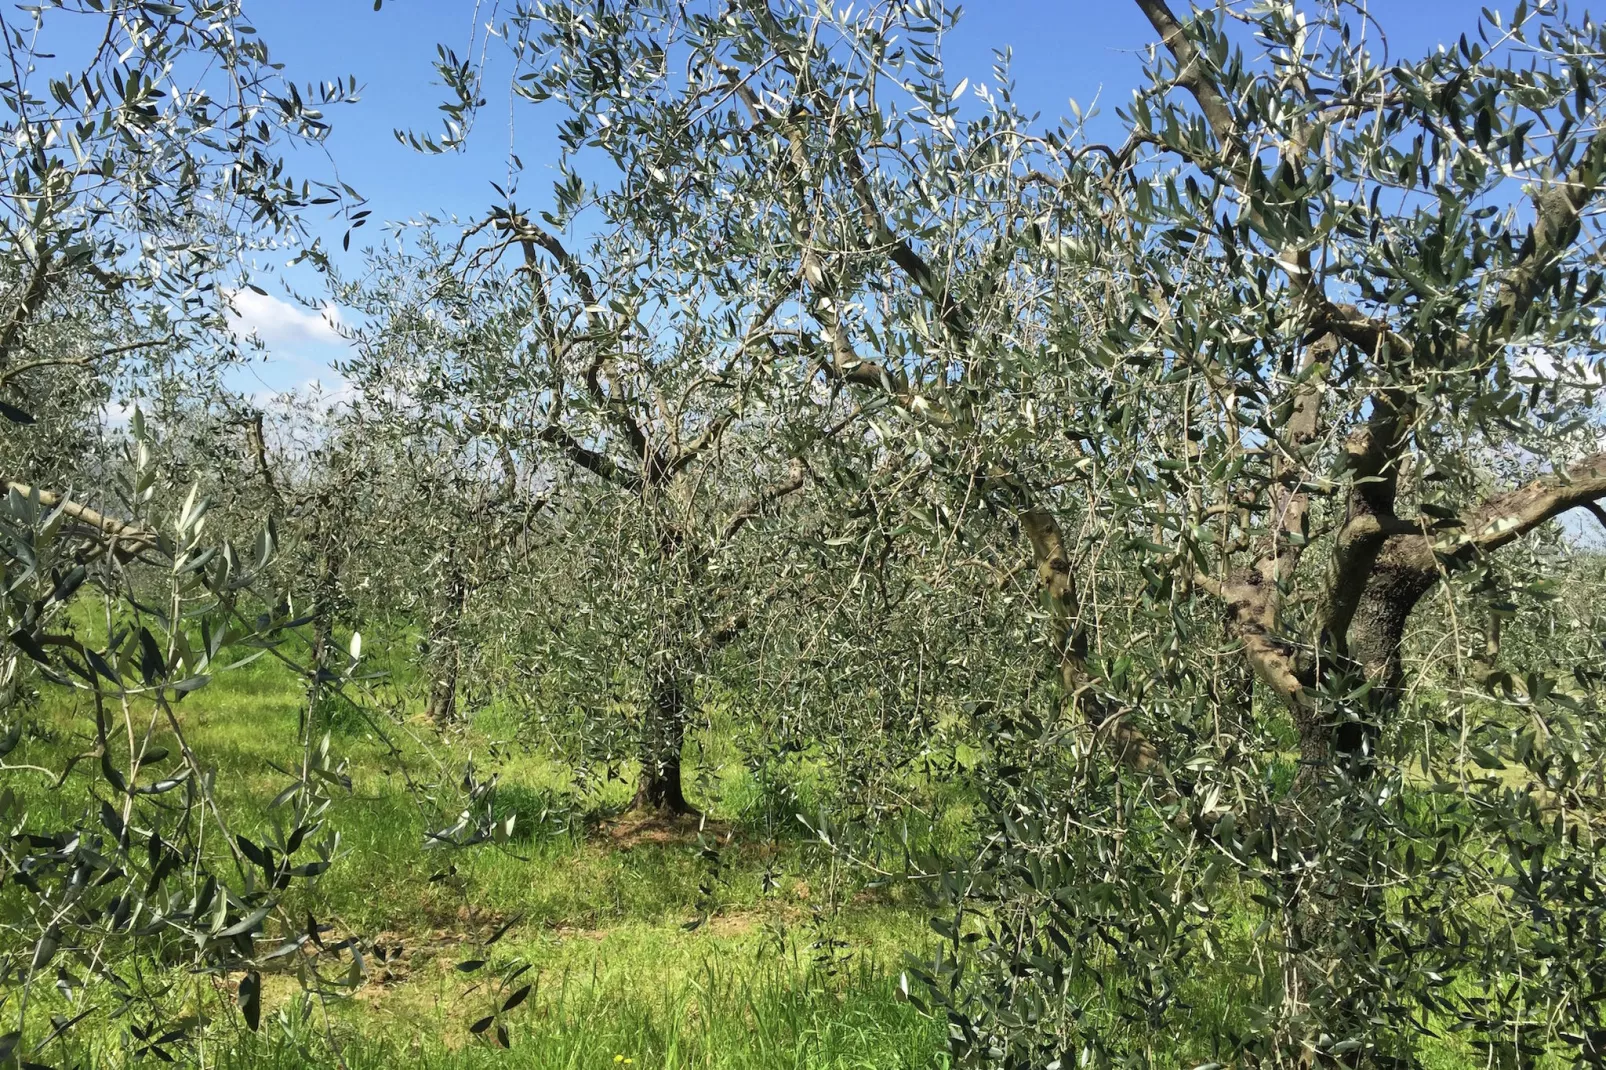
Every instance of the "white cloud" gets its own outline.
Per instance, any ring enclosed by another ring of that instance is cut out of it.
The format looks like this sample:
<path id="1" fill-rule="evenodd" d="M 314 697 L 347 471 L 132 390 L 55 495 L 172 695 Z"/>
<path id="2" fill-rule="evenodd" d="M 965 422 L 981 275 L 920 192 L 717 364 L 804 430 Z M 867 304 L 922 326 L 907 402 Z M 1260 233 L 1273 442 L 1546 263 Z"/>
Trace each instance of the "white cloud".
<path id="1" fill-rule="evenodd" d="M 100 414 L 102 426 L 108 430 L 124 430 L 129 427 L 134 407 L 132 403 L 124 401 L 112 401 L 102 407 Z"/>
<path id="2" fill-rule="evenodd" d="M 337 307 L 327 304 L 317 313 L 267 294 L 262 294 L 246 287 L 227 293 L 232 309 L 228 317 L 231 329 L 243 338 L 255 333 L 267 347 L 308 343 L 344 345 L 345 341 L 335 329 L 342 321 Z"/>
<path id="3" fill-rule="evenodd" d="M 344 378 L 331 371 L 325 375 L 309 379 L 283 390 L 264 389 L 253 392 L 247 398 L 249 404 L 258 409 L 283 416 L 297 415 L 312 417 L 345 409 L 355 400 L 357 391 Z"/>

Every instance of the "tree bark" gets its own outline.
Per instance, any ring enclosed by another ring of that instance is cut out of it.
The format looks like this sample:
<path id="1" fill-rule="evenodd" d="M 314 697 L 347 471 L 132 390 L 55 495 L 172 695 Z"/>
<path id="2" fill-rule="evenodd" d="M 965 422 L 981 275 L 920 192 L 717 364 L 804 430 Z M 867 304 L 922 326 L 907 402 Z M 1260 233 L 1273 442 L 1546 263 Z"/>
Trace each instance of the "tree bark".
<path id="1" fill-rule="evenodd" d="M 674 666 L 665 665 L 655 668 L 650 678 L 646 717 L 641 744 L 641 771 L 633 808 L 673 814 L 695 814 L 699 812 L 685 798 L 682 773 L 682 756 L 687 718 L 685 689 L 680 671 Z"/>
<path id="2" fill-rule="evenodd" d="M 457 675 L 457 650 L 448 640 L 446 652 L 439 660 L 432 679 L 426 709 L 428 717 L 438 726 L 447 726 L 457 719 L 456 695 Z"/>
<path id="3" fill-rule="evenodd" d="M 1051 512 L 1034 505 L 1022 511 L 1021 524 L 1032 546 L 1039 587 L 1048 602 L 1052 645 L 1058 663 L 1056 667 L 1063 703 L 1080 719 L 1086 721 L 1096 737 L 1107 737 L 1118 760 L 1142 772 L 1160 764 L 1161 753 L 1141 732 L 1124 722 L 1123 713 L 1099 696 L 1088 668 L 1091 647 L 1087 623 L 1083 619 L 1079 592 L 1061 528 Z"/>
<path id="4" fill-rule="evenodd" d="M 458 633 L 466 601 L 467 585 L 459 569 L 454 565 L 449 572 L 443 608 L 433 623 L 429 638 L 429 659 L 432 672 L 426 715 L 438 726 L 447 726 L 457 719 L 456 691 L 460 665 Z"/>

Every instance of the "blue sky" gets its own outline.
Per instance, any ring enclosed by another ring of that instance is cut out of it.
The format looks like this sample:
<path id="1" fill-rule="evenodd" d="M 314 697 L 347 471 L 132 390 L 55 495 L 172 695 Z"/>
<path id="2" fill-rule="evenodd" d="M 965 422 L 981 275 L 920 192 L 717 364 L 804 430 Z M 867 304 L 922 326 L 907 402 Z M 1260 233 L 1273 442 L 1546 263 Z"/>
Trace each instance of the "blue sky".
<path id="1" fill-rule="evenodd" d="M 426 157 L 397 142 L 394 129 L 438 130 L 441 94 L 432 65 L 438 43 L 467 56 L 479 25 L 495 17 L 498 0 L 387 0 L 376 13 L 370 0 L 247 0 L 246 9 L 274 55 L 298 81 L 355 76 L 362 90 L 362 103 L 335 111 L 328 150 L 340 178 L 369 198 L 373 222 L 355 237 L 349 262 L 354 266 L 359 245 L 379 236 L 379 221 L 429 214 L 473 216 L 498 198 L 489 183 L 506 180 L 510 110 L 494 79 L 487 87 L 489 104 L 465 152 Z M 1155 35 L 1131 0 L 972 0 L 944 48 L 952 83 L 990 80 L 994 48 L 1011 47 L 1020 105 L 1048 120 L 1067 115 L 1073 97 L 1085 110 L 1097 99 L 1102 115 L 1092 123 L 1095 133 L 1118 140 L 1114 111 L 1140 79 L 1141 52 Z M 273 299 L 252 298 L 244 312 L 268 344 L 274 359 L 247 372 L 246 388 L 267 394 L 318 379 L 334 390 L 327 365 L 339 343 L 317 316 L 280 302 L 282 284 L 262 279 Z M 1476 28 L 1479 0 L 1373 0 L 1369 9 L 1386 30 L 1393 55 L 1419 55 Z M 544 161 L 556 156 L 550 126 L 557 112 L 520 102 L 510 113 L 526 170 L 521 184 L 525 202 L 542 208 Z M 322 228 L 327 242 L 337 248 L 341 226 Z M 329 164 L 307 159 L 303 170 L 326 174 Z M 292 278 L 305 289 L 310 280 L 298 274 Z"/>
<path id="2" fill-rule="evenodd" d="M 377 13 L 369 0 L 248 0 L 246 8 L 276 57 L 301 80 L 355 74 L 364 98 L 360 105 L 338 111 L 329 147 L 343 178 L 372 200 L 377 218 L 405 217 L 422 211 L 475 213 L 495 196 L 488 183 L 505 177 L 508 107 L 494 82 L 486 87 L 490 104 L 466 153 L 427 158 L 398 143 L 391 133 L 397 126 L 436 131 L 441 94 L 431 65 L 438 42 L 466 55 L 476 20 L 482 24 L 496 15 L 497 0 L 387 0 Z M 1104 102 L 1102 119 L 1114 122 L 1114 106 L 1125 100 L 1139 80 L 1140 52 L 1156 37 L 1132 0 L 972 0 L 944 47 L 953 82 L 989 80 L 994 48 L 1011 47 L 1022 106 L 1049 119 L 1070 114 L 1066 103 L 1074 97 L 1085 109 L 1096 97 Z M 1418 54 L 1474 28 L 1481 5 L 1477 0 L 1374 0 L 1370 9 L 1386 29 L 1394 55 Z M 521 151 L 532 173 L 541 167 L 540 150 L 554 145 L 545 128 L 557 112 L 520 103 L 514 111 Z"/>

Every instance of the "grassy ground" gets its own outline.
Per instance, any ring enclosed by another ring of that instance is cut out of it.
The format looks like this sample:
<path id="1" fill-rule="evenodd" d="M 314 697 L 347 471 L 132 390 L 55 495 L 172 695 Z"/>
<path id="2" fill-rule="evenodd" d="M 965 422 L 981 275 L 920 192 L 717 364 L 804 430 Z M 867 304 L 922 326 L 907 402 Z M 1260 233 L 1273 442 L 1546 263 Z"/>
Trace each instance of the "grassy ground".
<path id="1" fill-rule="evenodd" d="M 169 970 L 162 976 L 183 1002 L 214 1020 L 203 1041 L 170 1048 L 178 1060 L 207 1067 L 453 1068 L 508 1067 L 911 1068 L 945 1066 L 944 1027 L 897 997 L 901 959 L 930 940 L 922 905 L 844 873 L 793 817 L 794 803 L 756 785 L 727 737 L 704 739 L 706 824 L 627 820 L 615 816 L 631 795 L 627 781 L 581 791 L 566 767 L 516 740 L 516 713 L 491 711 L 445 742 L 415 719 L 376 718 L 335 702 L 321 707 L 333 753 L 348 760 L 351 784 L 329 815 L 342 840 L 340 856 L 304 903 L 333 940 L 356 937 L 367 966 L 349 999 L 314 1000 L 288 971 L 263 976 L 263 1020 L 256 1034 L 244 1031 L 227 985 Z M 215 771 L 219 802 L 245 835 L 300 761 L 303 694 L 289 671 L 263 659 L 217 678 L 178 706 L 188 742 Z M 7 757 L 9 785 L 26 799 L 32 828 L 82 822 L 100 771 L 93 761 L 79 762 L 58 790 L 45 774 L 94 745 L 91 708 L 54 693 L 46 699 L 35 730 Z M 471 761 L 479 778 L 497 776 L 496 814 L 516 819 L 510 841 L 464 849 L 425 849 L 426 832 L 449 822 L 463 800 L 456 782 Z M 134 1066 L 127 1019 L 113 1019 L 108 999 L 46 1052 L 53 1066 Z M 1198 977 L 1189 1065 L 1205 1060 L 1211 1033 L 1238 1014 L 1234 976 Z M 1482 1064 L 1474 1052 L 1449 1038 L 1423 1041 L 1421 1065 L 1437 1070 Z M 530 996 L 500 1018 L 511 1052 L 498 1047 L 496 1028 L 471 1029 L 505 1003 L 515 971 Z"/>
<path id="2" fill-rule="evenodd" d="M 924 941 L 920 910 L 842 881 L 826 853 L 793 832 L 780 839 L 762 832 L 757 789 L 739 766 L 720 770 L 707 824 L 598 821 L 629 796 L 624 783 L 577 806 L 565 770 L 535 753 L 472 728 L 447 745 L 408 725 L 380 722 L 404 754 L 399 761 L 359 714 L 331 711 L 332 751 L 349 759 L 353 788 L 331 811 L 343 852 L 307 902 L 321 923 L 379 948 L 351 999 L 309 1001 L 289 974 L 264 976 L 263 1026 L 252 1036 L 221 1016 L 205 1042 L 174 1053 L 206 1066 L 480 1067 L 919 1067 L 942 1065 L 942 1027 L 895 998 L 899 955 Z M 179 705 L 189 743 L 216 771 L 224 813 L 254 814 L 282 788 L 299 759 L 298 726 L 303 697 L 289 674 L 265 659 L 215 680 Z M 425 833 L 456 805 L 450 782 L 471 758 L 480 777 L 497 774 L 497 813 L 517 816 L 511 842 L 464 849 L 424 849 Z M 43 727 L 8 757 L 9 764 L 53 769 L 93 744 L 90 709 L 53 697 L 42 712 Z M 118 1065 L 129 1042 L 124 1024 L 95 1014 L 56 1043 L 53 1058 L 65 1065 Z M 36 827 L 82 811 L 97 772 L 83 761 L 58 791 L 39 773 L 21 787 Z M 495 1030 L 469 1031 L 505 997 L 494 982 L 522 965 L 532 995 L 504 1017 L 512 1053 L 494 1048 Z M 197 1008 L 228 998 L 210 981 L 179 977 L 172 983 L 193 986 Z M 488 964 L 469 973 L 457 965 L 480 957 Z M 408 790 L 402 770 L 429 790 Z"/>

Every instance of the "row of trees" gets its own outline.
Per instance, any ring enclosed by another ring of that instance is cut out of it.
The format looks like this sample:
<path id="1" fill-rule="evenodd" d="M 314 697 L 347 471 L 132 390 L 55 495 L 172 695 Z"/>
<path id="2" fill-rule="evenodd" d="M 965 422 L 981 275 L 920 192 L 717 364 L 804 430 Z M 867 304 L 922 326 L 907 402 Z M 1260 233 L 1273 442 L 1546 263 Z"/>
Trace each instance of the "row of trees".
<path id="1" fill-rule="evenodd" d="M 519 106 L 556 116 L 563 146 L 550 194 L 509 189 L 470 222 L 394 227 L 351 272 L 329 266 L 330 297 L 350 312 L 352 402 L 298 440 L 227 399 L 198 398 L 176 378 L 164 413 L 190 437 L 171 450 L 237 518 L 267 518 L 290 551 L 284 613 L 234 640 L 257 642 L 306 617 L 309 769 L 321 690 L 351 668 L 336 638 L 364 617 L 403 617 L 419 635 L 426 717 L 450 730 L 472 692 L 513 702 L 575 762 L 639 767 L 637 806 L 693 811 L 687 740 L 716 695 L 752 737 L 837 758 L 841 812 L 882 814 L 916 758 L 959 776 L 955 740 L 973 752 L 974 838 L 960 855 L 907 859 L 947 916 L 910 992 L 945 1017 L 962 1061 L 1010 1066 L 1163 1063 L 1213 990 L 1230 992 L 1210 1055 L 1259 1065 L 1409 1062 L 1419 1034 L 1454 1029 L 1507 1066 L 1556 1050 L 1601 1059 L 1599 624 L 1585 592 L 1599 567 L 1570 511 L 1604 521 L 1597 202 L 1606 173 L 1600 28 L 1547 2 L 1484 18 L 1450 49 L 1400 60 L 1369 17 L 1341 3 L 1174 11 L 1162 0 L 1136 0 L 1156 34 L 1143 84 L 1119 113 L 1122 142 L 1090 144 L 1079 123 L 1045 129 L 1015 106 L 1007 59 L 970 94 L 948 82 L 940 46 L 955 17 L 939 2 L 891 0 L 843 11 L 777 0 L 518 3 L 498 25 Z M 315 109 L 352 91 L 270 88 L 266 53 L 239 33 L 237 11 L 127 2 L 111 18 L 139 47 L 109 47 L 48 100 L 19 75 L 7 161 L 16 197 L 0 357 L 15 530 L 64 502 L 91 557 L 139 514 L 103 480 L 122 463 L 97 449 L 98 409 L 133 352 L 189 369 L 216 349 L 218 271 L 322 196 L 284 180 L 270 149 L 323 128 Z M 230 97 L 142 98 L 139 62 L 182 68 L 211 49 L 263 76 Z M 20 698 L 47 642 L 54 597 L 17 601 L 3 682 Z M 413 142 L 450 152 L 482 103 L 482 73 L 447 59 L 448 132 Z M 152 219 L 192 221 L 182 240 L 143 231 Z M 252 226 L 216 212 L 241 202 Z"/>

